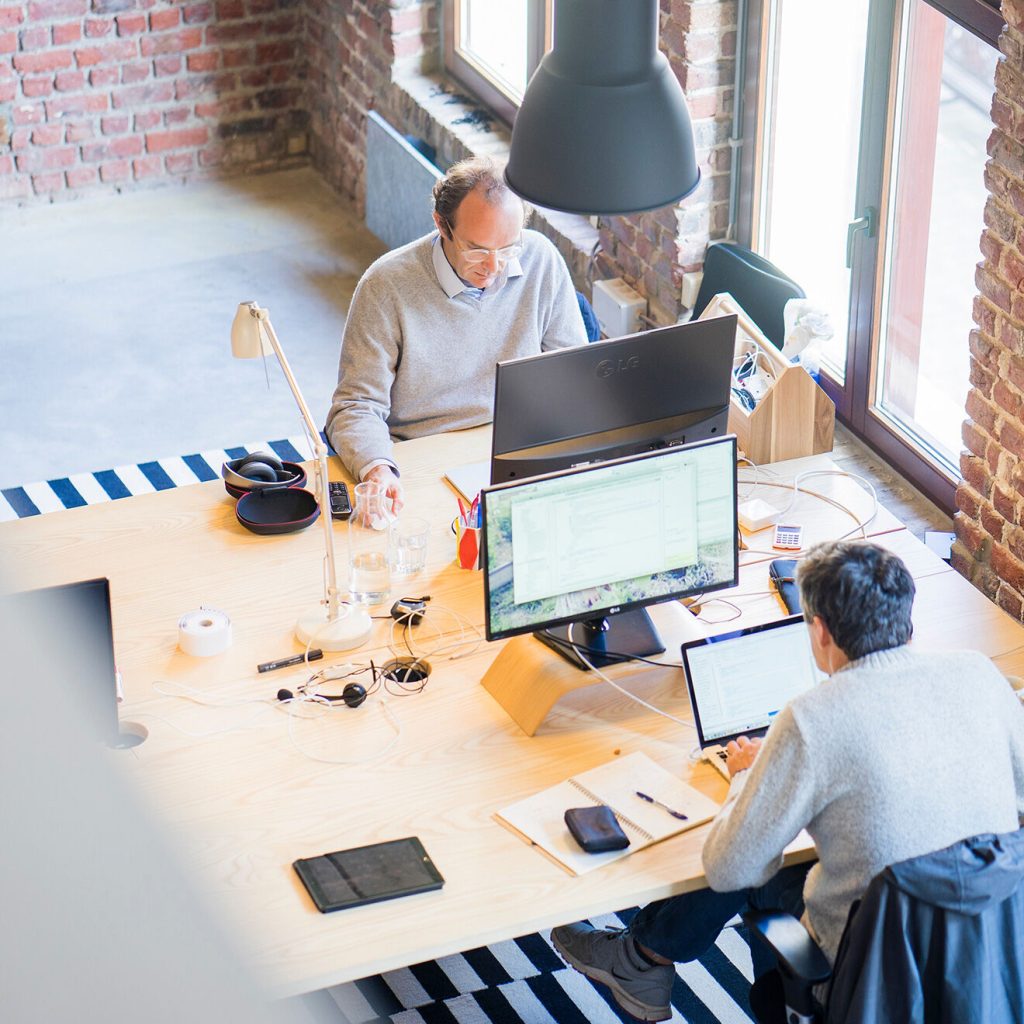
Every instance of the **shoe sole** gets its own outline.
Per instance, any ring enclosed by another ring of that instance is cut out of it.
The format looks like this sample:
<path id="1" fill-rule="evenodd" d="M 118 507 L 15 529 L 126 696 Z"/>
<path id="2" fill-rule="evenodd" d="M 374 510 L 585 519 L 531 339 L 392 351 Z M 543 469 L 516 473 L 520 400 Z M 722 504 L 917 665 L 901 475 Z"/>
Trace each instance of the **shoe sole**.
<path id="1" fill-rule="evenodd" d="M 614 975 L 579 960 L 561 945 L 557 940 L 553 938 L 553 944 L 560 955 L 569 965 L 589 979 L 607 986 L 620 1007 L 636 1019 L 645 1022 L 658 1022 L 670 1019 L 672 1015 L 671 1006 L 661 1008 L 641 1003 L 620 988 L 620 981 Z"/>

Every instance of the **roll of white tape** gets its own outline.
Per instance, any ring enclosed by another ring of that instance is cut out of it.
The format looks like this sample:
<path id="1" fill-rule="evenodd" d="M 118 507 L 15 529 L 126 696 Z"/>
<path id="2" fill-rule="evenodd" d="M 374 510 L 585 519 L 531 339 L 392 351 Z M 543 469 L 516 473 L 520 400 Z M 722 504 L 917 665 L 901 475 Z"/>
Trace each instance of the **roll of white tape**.
<path id="1" fill-rule="evenodd" d="M 185 653 L 193 656 L 206 657 L 221 653 L 230 647 L 232 639 L 231 619 L 222 611 L 202 606 L 197 610 L 186 613 L 180 619 L 178 625 L 178 646 Z"/>

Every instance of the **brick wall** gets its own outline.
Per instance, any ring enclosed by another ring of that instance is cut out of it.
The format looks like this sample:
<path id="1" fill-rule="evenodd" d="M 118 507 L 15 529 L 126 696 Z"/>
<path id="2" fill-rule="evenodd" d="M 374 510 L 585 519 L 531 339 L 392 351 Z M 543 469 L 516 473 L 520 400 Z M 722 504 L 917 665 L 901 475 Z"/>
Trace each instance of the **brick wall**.
<path id="1" fill-rule="evenodd" d="M 999 43 L 1003 57 L 998 64 L 992 110 L 994 128 L 988 142 L 989 161 L 986 167 L 987 199 L 981 243 L 983 258 L 976 271 L 975 328 L 970 335 L 970 384 L 963 435 L 965 450 L 961 457 L 962 480 L 956 495 L 954 566 L 987 595 L 1018 619 L 1024 619 L 1024 292 L 1024 0 L 1002 0 L 1007 24 Z"/>
<path id="2" fill-rule="evenodd" d="M 728 228 L 728 212 L 731 121 L 735 67 L 736 5 L 732 0 L 661 0 L 660 44 L 685 91 L 692 120 L 702 181 L 696 192 L 675 208 L 667 207 L 646 214 L 601 219 L 601 244 L 609 259 L 605 265 L 616 268 L 633 287 L 648 298 L 651 317 L 662 323 L 674 323 L 682 312 L 680 293 L 683 273 L 700 268 L 707 241 L 724 236 Z"/>
<path id="3" fill-rule="evenodd" d="M 0 2 L 0 199 L 58 198 L 85 190 L 121 188 L 148 180 L 191 177 L 220 169 L 262 169 L 304 158 L 306 118 L 303 99 L 302 15 L 294 0 L 35 0 L 14 2 Z"/>

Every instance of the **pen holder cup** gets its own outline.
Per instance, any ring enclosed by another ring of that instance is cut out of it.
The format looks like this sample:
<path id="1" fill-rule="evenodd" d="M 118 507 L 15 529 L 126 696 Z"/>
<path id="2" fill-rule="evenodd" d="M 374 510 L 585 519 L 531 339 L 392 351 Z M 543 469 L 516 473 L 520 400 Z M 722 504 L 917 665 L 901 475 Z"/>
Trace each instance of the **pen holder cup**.
<path id="1" fill-rule="evenodd" d="M 451 525 L 451 530 L 455 537 L 456 560 L 460 568 L 471 570 L 480 569 L 480 552 L 482 528 L 476 527 L 469 527 L 463 524 L 461 516 L 456 516 Z"/>

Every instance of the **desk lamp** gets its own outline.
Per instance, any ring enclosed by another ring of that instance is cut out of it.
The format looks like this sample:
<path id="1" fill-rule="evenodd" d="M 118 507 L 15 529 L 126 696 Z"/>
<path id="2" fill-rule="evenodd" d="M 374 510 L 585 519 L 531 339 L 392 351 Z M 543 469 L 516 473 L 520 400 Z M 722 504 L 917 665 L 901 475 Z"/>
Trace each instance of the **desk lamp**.
<path id="1" fill-rule="evenodd" d="M 307 646 L 312 644 L 326 651 L 343 651 L 357 646 L 364 641 L 373 626 L 366 610 L 341 601 L 337 584 L 331 513 L 329 505 L 327 450 L 279 342 L 266 309 L 259 307 L 255 301 L 247 301 L 239 304 L 231 329 L 232 355 L 237 358 L 252 358 L 272 354 L 276 356 L 297 404 L 314 453 L 316 488 L 326 549 L 324 579 L 325 598 L 318 605 L 301 615 L 295 626 L 296 638 Z"/>
<path id="2" fill-rule="evenodd" d="M 691 122 L 683 91 L 666 57 L 658 49 L 659 1 L 653 0 L 554 0 L 552 49 L 542 59 L 527 88 L 515 120 L 505 178 L 511 190 L 535 205 L 570 212 L 589 214 L 623 214 L 652 209 L 675 202 L 694 191 L 700 182 Z"/>

